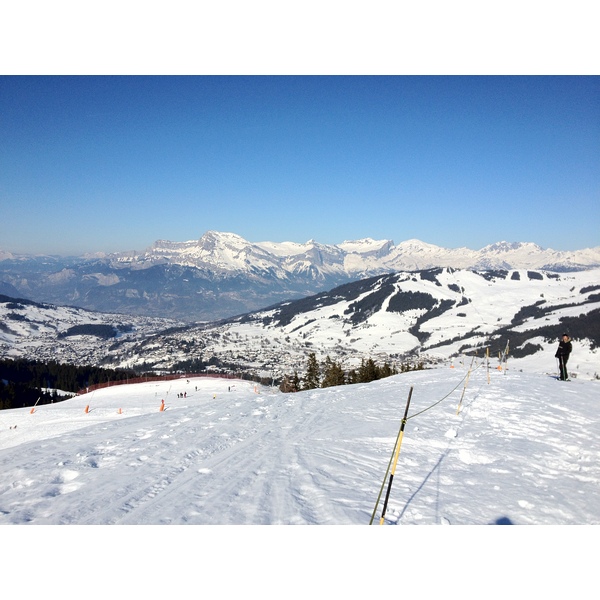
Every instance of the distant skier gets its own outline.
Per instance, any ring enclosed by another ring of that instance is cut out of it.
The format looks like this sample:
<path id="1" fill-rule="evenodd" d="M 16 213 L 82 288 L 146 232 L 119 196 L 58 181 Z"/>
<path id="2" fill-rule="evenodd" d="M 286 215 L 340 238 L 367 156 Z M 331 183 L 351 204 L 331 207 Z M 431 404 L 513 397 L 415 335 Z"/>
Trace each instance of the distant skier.
<path id="1" fill-rule="evenodd" d="M 559 346 L 555 355 L 558 360 L 559 364 L 559 379 L 565 381 L 569 380 L 566 366 L 572 349 L 572 344 L 569 335 L 565 333 L 559 343 Z"/>

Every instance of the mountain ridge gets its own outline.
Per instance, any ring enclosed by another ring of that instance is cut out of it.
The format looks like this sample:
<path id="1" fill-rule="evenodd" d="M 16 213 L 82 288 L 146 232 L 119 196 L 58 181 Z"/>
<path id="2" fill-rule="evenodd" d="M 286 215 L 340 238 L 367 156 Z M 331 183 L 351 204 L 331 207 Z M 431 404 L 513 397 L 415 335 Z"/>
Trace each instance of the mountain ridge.
<path id="1" fill-rule="evenodd" d="M 209 230 L 197 240 L 181 242 L 158 240 L 143 251 L 129 251 L 64 259 L 44 256 L 19 256 L 0 253 L 0 284 L 24 297 L 41 302 L 80 306 L 87 309 L 195 321 L 210 321 L 248 312 L 289 299 L 296 299 L 330 289 L 345 283 L 388 273 L 446 267 L 460 269 L 487 270 L 533 269 L 567 272 L 600 268 L 600 247 L 567 252 L 544 249 L 532 242 L 498 242 L 477 250 L 462 248 L 447 249 L 415 239 L 407 240 L 396 245 L 393 240 L 365 238 L 345 241 L 338 245 L 324 244 L 312 239 L 305 243 L 287 242 L 249 242 L 237 234 Z"/>
<path id="2" fill-rule="evenodd" d="M 515 264 L 512 268 L 534 267 L 543 268 L 548 264 L 557 263 L 579 269 L 600 267 L 600 246 L 569 251 L 545 248 L 533 242 L 509 242 L 504 240 L 489 244 L 477 250 L 466 247 L 448 248 L 413 238 L 395 244 L 391 239 L 376 240 L 369 237 L 353 240 L 346 240 L 338 244 L 327 244 L 311 239 L 303 243 L 286 241 L 282 242 L 263 241 L 251 242 L 236 233 L 208 230 L 199 239 L 180 242 L 163 239 L 159 239 L 142 251 L 128 250 L 109 253 L 97 252 L 69 258 L 89 260 L 106 259 L 121 262 L 132 262 L 167 258 L 170 262 L 184 266 L 197 266 L 197 262 L 210 262 L 211 256 L 221 255 L 225 249 L 249 254 L 252 248 L 256 253 L 291 258 L 314 250 L 335 254 L 355 254 L 363 256 L 391 257 L 395 258 L 408 254 L 462 257 L 467 260 L 484 255 L 513 255 L 513 260 L 522 261 L 524 254 L 537 262 L 531 265 Z M 29 259 L 36 257 L 61 258 L 50 254 L 16 254 L 0 248 L 0 261 Z M 425 265 L 419 268 L 430 268 L 443 265 Z M 477 268 L 476 263 L 464 268 Z"/>
<path id="3" fill-rule="evenodd" d="M 414 263 L 417 269 L 451 266 L 455 268 L 546 268 L 550 265 L 558 266 L 564 270 L 600 267 L 600 247 L 571 251 L 558 251 L 540 246 L 532 242 L 512 242 L 500 241 L 477 250 L 466 248 L 446 248 L 413 238 L 396 245 L 392 239 L 377 240 L 368 237 L 357 240 L 348 240 L 338 244 L 324 244 L 312 239 L 304 243 L 286 242 L 250 242 L 235 233 L 207 231 L 198 241 L 175 242 L 160 240 L 133 259 L 139 261 L 160 252 L 161 256 L 169 255 L 169 261 L 184 266 L 198 266 L 218 257 L 223 265 L 240 268 L 239 255 L 257 257 L 272 263 L 274 257 L 284 258 L 283 263 L 292 269 L 298 257 L 309 258 L 321 265 L 342 265 L 345 272 L 350 275 L 360 270 L 356 262 L 346 263 L 344 258 L 349 255 L 367 260 L 363 267 L 375 268 L 369 261 L 374 257 L 384 262 L 378 268 L 386 270 L 405 270 Z M 126 260 L 122 253 L 115 253 L 106 257 L 118 260 Z M 425 264 L 414 257 L 427 257 Z M 449 260 L 456 264 L 440 264 Z M 484 266 L 480 264 L 482 260 L 488 261 Z M 507 264 L 507 258 L 513 261 Z"/>

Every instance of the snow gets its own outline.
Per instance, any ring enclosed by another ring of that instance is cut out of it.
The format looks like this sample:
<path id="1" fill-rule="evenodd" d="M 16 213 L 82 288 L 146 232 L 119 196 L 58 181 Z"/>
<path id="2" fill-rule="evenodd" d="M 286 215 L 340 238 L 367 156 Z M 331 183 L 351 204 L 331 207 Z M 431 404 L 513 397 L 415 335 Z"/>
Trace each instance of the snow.
<path id="1" fill-rule="evenodd" d="M 0 411 L 0 526 L 18 565 L 31 565 L 16 559 L 31 552 L 31 538 L 20 525 L 137 525 L 142 528 L 61 528 L 81 577 L 99 588 L 117 585 L 114 577 L 101 577 L 105 571 L 124 574 L 137 565 L 137 577 L 127 581 L 133 594 L 174 591 L 189 577 L 192 585 L 219 584 L 237 572 L 247 577 L 226 582 L 246 594 L 252 581 L 271 597 L 280 597 L 292 577 L 295 591 L 332 593 L 364 591 L 400 585 L 406 564 L 417 563 L 407 587 L 441 571 L 451 579 L 426 583 L 427 590 L 445 593 L 467 577 L 478 591 L 478 573 L 493 578 L 484 585 L 497 590 L 498 578 L 521 576 L 519 597 L 557 595 L 560 589 L 577 598 L 592 597 L 584 583 L 587 570 L 579 550 L 580 538 L 596 537 L 600 520 L 600 424 L 598 419 L 599 381 L 560 382 L 542 373 L 488 370 L 482 361 L 469 373 L 466 365 L 411 372 L 370 383 L 285 394 L 247 381 L 210 377 L 113 386 L 50 405 Z M 369 525 L 377 525 L 389 479 L 387 471 L 411 386 L 413 393 L 384 524 L 385 532 L 395 525 L 486 525 L 591 526 L 514 528 L 515 533 L 491 533 L 499 528 L 404 528 L 394 536 L 365 534 L 364 528 L 291 528 L 147 528 L 156 525 Z M 107 569 L 95 569 L 81 561 L 81 547 L 92 540 L 111 545 Z M 56 551 L 56 528 L 42 528 L 33 539 L 39 554 Z M 581 574 L 563 584 L 553 571 L 567 572 L 575 556 Z M 157 564 L 169 565 L 172 587 L 154 572 Z M 62 578 L 49 564 L 46 577 Z M 456 544 L 466 544 L 463 555 L 455 555 Z M 510 560 L 511 573 L 501 571 L 505 560 Z M 459 537 L 432 532 L 460 531 Z M 548 581 L 538 575 L 548 567 Z"/>
<path id="2" fill-rule="evenodd" d="M 395 246 L 392 240 L 376 240 L 369 238 L 345 241 L 339 244 L 324 244 L 311 239 L 304 243 L 287 241 L 281 242 L 250 242 L 235 233 L 210 230 L 204 233 L 199 240 L 180 242 L 157 240 L 153 246 L 140 253 L 128 251 L 116 253 L 110 256 L 115 261 L 135 264 L 158 260 L 186 266 L 204 267 L 211 265 L 218 269 L 237 271 L 257 267 L 267 270 L 271 269 L 283 276 L 285 271 L 295 272 L 297 257 L 307 256 L 310 264 L 325 273 L 337 273 L 343 263 L 346 276 L 364 272 L 364 276 L 385 272 L 424 269 L 443 266 L 458 268 L 546 268 L 550 265 L 579 268 L 597 268 L 600 258 L 600 247 L 571 251 L 558 251 L 542 248 L 531 242 L 519 242 L 515 243 L 499 242 L 477 250 L 466 248 L 445 248 L 416 239 L 409 239 Z M 310 260 L 313 249 L 318 249 L 321 253 L 317 261 Z"/>
<path id="3" fill-rule="evenodd" d="M 120 367 L 148 362 L 167 368 L 187 357 L 187 347 L 177 344 L 177 338 L 188 341 L 194 338 L 201 347 L 205 361 L 216 355 L 226 363 L 243 364 L 267 377 L 300 371 L 305 367 L 307 353 L 312 350 L 321 362 L 327 356 L 342 363 L 345 369 L 355 368 L 364 357 L 391 362 L 403 362 L 405 353 L 418 352 L 425 364 L 453 360 L 464 352 L 466 344 L 482 355 L 490 344 L 490 336 L 497 335 L 502 325 L 518 332 L 529 331 L 532 338 L 526 342 L 540 345 L 544 350 L 518 358 L 510 357 L 511 365 L 530 371 L 543 372 L 553 360 L 557 341 L 546 342 L 539 328 L 560 323 L 561 318 L 583 314 L 600 307 L 600 302 L 588 300 L 598 291 L 579 292 L 600 280 L 599 270 L 553 276 L 547 273 L 540 274 L 540 279 L 530 279 L 526 271 L 512 271 L 508 276 L 489 279 L 470 271 L 442 270 L 433 282 L 417 274 L 395 274 L 394 290 L 427 293 L 438 301 L 453 300 L 455 306 L 421 324 L 418 328 L 431 336 L 421 345 L 410 329 L 426 309 L 389 312 L 387 308 L 394 292 L 390 292 L 380 308 L 369 314 L 362 322 L 352 323 L 353 306 L 378 291 L 377 283 L 350 300 L 333 295 L 319 306 L 312 304 L 309 310 L 299 310 L 283 325 L 271 318 L 279 311 L 271 309 L 254 313 L 250 319 L 234 320 L 208 328 L 191 328 L 160 338 L 160 346 L 150 352 L 138 345 L 129 353 L 114 354 L 113 364 Z M 574 348 L 570 368 L 578 379 L 595 379 L 599 371 L 599 351 L 583 336 L 574 340 Z M 522 307 L 531 306 L 544 300 L 544 316 L 529 319 L 522 325 L 511 324 Z M 505 347 L 505 340 L 494 344 Z"/>
<path id="4" fill-rule="evenodd" d="M 387 248 L 393 247 L 393 241 L 385 239 L 381 240 L 375 240 L 371 238 L 365 238 L 358 240 L 347 240 L 338 245 L 339 248 L 348 253 L 364 254 L 367 255 L 382 252 Z"/>
<path id="5" fill-rule="evenodd" d="M 298 255 L 302 255 L 309 251 L 313 246 L 309 242 L 305 243 L 289 242 L 274 242 L 266 241 L 264 242 L 257 242 L 255 245 L 272 254 L 278 257 L 294 257 Z"/>
<path id="6" fill-rule="evenodd" d="M 239 380 L 204 378 L 115 386 L 49 405 L 0 412 L 0 524 L 364 524 L 368 523 L 387 464 L 409 387 L 415 387 L 399 465 L 402 472 L 386 516 L 388 524 L 489 524 L 505 518 L 516 524 L 600 524 L 600 425 L 597 418 L 600 381 L 559 382 L 549 376 L 487 370 L 483 361 L 471 374 L 465 391 L 466 365 L 403 374 L 373 383 L 286 394 Z M 425 410 L 444 396 L 443 402 Z M 166 411 L 159 410 L 164 398 Z"/>

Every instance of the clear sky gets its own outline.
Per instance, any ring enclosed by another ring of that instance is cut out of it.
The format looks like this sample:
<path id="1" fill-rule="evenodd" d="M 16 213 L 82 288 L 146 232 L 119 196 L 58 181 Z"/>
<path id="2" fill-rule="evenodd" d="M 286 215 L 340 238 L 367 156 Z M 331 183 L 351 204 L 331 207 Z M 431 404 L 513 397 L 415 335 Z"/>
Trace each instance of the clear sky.
<path id="1" fill-rule="evenodd" d="M 559 250 L 600 246 L 600 76 L 0 76 L 0 249 L 20 253 L 76 254 L 99 251 L 142 250 L 157 240 L 185 241 L 199 238 L 208 230 L 235 232 L 250 241 L 318 241 L 331 244 L 367 237 L 400 241 L 415 238 L 441 246 L 479 248 L 498 241 L 528 241 Z"/>

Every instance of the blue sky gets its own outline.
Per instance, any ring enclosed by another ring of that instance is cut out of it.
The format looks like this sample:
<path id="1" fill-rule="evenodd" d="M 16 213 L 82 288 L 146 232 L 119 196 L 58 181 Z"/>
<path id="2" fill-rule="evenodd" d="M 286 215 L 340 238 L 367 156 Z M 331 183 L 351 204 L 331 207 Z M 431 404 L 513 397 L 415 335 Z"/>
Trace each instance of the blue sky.
<path id="1" fill-rule="evenodd" d="M 400 241 L 415 238 L 441 246 L 479 248 L 498 241 L 530 241 L 562 251 L 600 245 L 600 77 L 588 76 L 356 76 L 0 76 L 0 249 L 21 253 L 79 254 L 84 252 L 144 249 L 158 239 L 182 241 L 200 238 L 206 230 L 231 231 L 251 241 L 318 241 L 332 244 L 365 237 Z"/>

